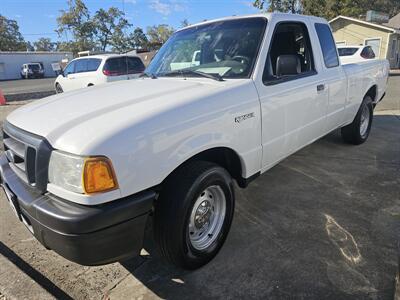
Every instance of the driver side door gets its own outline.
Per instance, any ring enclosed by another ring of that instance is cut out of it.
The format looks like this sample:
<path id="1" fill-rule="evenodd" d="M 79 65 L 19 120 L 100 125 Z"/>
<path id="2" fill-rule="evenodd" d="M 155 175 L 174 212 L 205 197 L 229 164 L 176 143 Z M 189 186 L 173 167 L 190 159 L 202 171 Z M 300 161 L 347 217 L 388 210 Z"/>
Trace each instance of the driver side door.
<path id="1" fill-rule="evenodd" d="M 279 22 L 275 27 L 265 65 L 262 82 L 255 82 L 260 96 L 262 119 L 262 140 L 263 148 L 262 171 L 266 170 L 283 159 L 322 135 L 325 127 L 328 98 L 327 87 L 317 74 L 317 70 L 320 66 L 311 43 L 310 35 L 315 33 L 310 30 L 305 22 Z M 295 68 L 287 73 L 281 74 L 282 69 L 278 62 L 282 61 L 286 56 L 296 62 Z"/>

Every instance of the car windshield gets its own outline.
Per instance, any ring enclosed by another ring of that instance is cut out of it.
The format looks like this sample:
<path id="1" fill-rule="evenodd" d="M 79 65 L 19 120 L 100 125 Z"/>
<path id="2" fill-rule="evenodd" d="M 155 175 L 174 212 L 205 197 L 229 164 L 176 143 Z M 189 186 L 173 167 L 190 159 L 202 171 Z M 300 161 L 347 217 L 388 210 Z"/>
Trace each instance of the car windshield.
<path id="1" fill-rule="evenodd" d="M 188 28 L 177 32 L 167 41 L 154 58 L 149 66 L 146 70 L 146 74 L 156 76 L 201 76 L 201 72 L 221 78 L 248 78 L 252 72 L 263 36 L 267 22 L 265 18 L 258 17 L 215 22 Z"/>
<path id="2" fill-rule="evenodd" d="M 354 47 L 350 48 L 351 47 L 347 48 L 338 48 L 339 56 L 350 56 L 355 54 L 359 48 Z"/>
<path id="3" fill-rule="evenodd" d="M 30 64 L 28 65 L 30 69 L 34 71 L 38 71 L 40 68 L 41 67 L 37 64 Z"/>

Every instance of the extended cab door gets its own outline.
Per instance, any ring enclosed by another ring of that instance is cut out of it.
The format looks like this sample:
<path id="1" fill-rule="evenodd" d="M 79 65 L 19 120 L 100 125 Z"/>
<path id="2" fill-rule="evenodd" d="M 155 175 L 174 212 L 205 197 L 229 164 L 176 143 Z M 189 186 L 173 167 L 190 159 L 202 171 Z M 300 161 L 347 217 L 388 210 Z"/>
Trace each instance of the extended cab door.
<path id="1" fill-rule="evenodd" d="M 302 18 L 297 21 L 285 21 L 274 24 L 269 24 L 269 31 L 273 30 L 265 63 L 262 80 L 255 80 L 261 103 L 262 117 L 263 171 L 267 169 L 290 154 L 321 136 L 324 131 L 328 95 L 324 80 L 319 76 L 320 62 L 315 50 L 315 31 L 309 30 L 309 26 Z"/>
<path id="2" fill-rule="evenodd" d="M 331 30 L 328 24 L 320 23 L 315 23 L 314 25 L 319 41 L 323 67 L 324 71 L 320 73 L 325 85 L 328 89 L 329 93 L 329 100 L 327 108 L 327 113 L 326 133 L 327 133 L 339 127 L 344 121 L 344 111 L 346 102 L 347 88 L 347 78 L 344 71 L 339 62 L 339 59 L 336 47 Z"/>

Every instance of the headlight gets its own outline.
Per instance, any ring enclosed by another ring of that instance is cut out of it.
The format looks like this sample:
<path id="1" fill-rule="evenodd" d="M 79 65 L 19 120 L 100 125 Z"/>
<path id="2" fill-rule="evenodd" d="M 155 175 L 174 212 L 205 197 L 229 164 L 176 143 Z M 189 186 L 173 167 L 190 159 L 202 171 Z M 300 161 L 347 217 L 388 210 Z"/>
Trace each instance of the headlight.
<path id="1" fill-rule="evenodd" d="M 116 177 L 112 167 L 111 161 L 105 157 L 85 157 L 73 155 L 58 151 L 53 151 L 51 155 L 49 166 L 49 182 L 72 192 L 89 194 L 93 193 L 109 191 L 118 188 Z"/>

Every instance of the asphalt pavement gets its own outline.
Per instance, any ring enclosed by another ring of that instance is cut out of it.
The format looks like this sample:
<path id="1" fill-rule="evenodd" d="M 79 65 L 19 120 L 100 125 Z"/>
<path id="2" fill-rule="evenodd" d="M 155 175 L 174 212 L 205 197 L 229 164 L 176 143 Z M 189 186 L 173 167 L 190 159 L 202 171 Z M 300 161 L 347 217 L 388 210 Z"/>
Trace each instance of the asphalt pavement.
<path id="1" fill-rule="evenodd" d="M 40 79 L 24 79 L 5 81 L 0 81 L 0 88 L 3 92 L 4 95 L 22 94 L 27 93 L 37 93 L 41 92 L 54 91 L 54 84 L 55 78 L 44 78 Z"/>
<path id="2" fill-rule="evenodd" d="M 85 267 L 69 262 L 51 251 L 47 250 L 33 238 L 23 224 L 17 221 L 6 201 L 4 193 L 0 193 L 0 299 L 155 299 L 233 298 L 294 299 L 394 299 L 395 277 L 399 266 L 400 218 L 400 76 L 390 77 L 390 85 L 386 98 L 377 106 L 370 138 L 365 144 L 358 146 L 347 145 L 342 142 L 337 130 L 288 158 L 258 178 L 245 190 L 236 188 L 236 205 L 234 221 L 226 243 L 215 259 L 203 268 L 190 272 L 176 269 L 162 262 L 154 250 L 151 239 L 147 238 L 142 257 L 99 267 Z M 8 105 L 0 108 L 1 121 L 13 109 L 20 105 Z"/>

